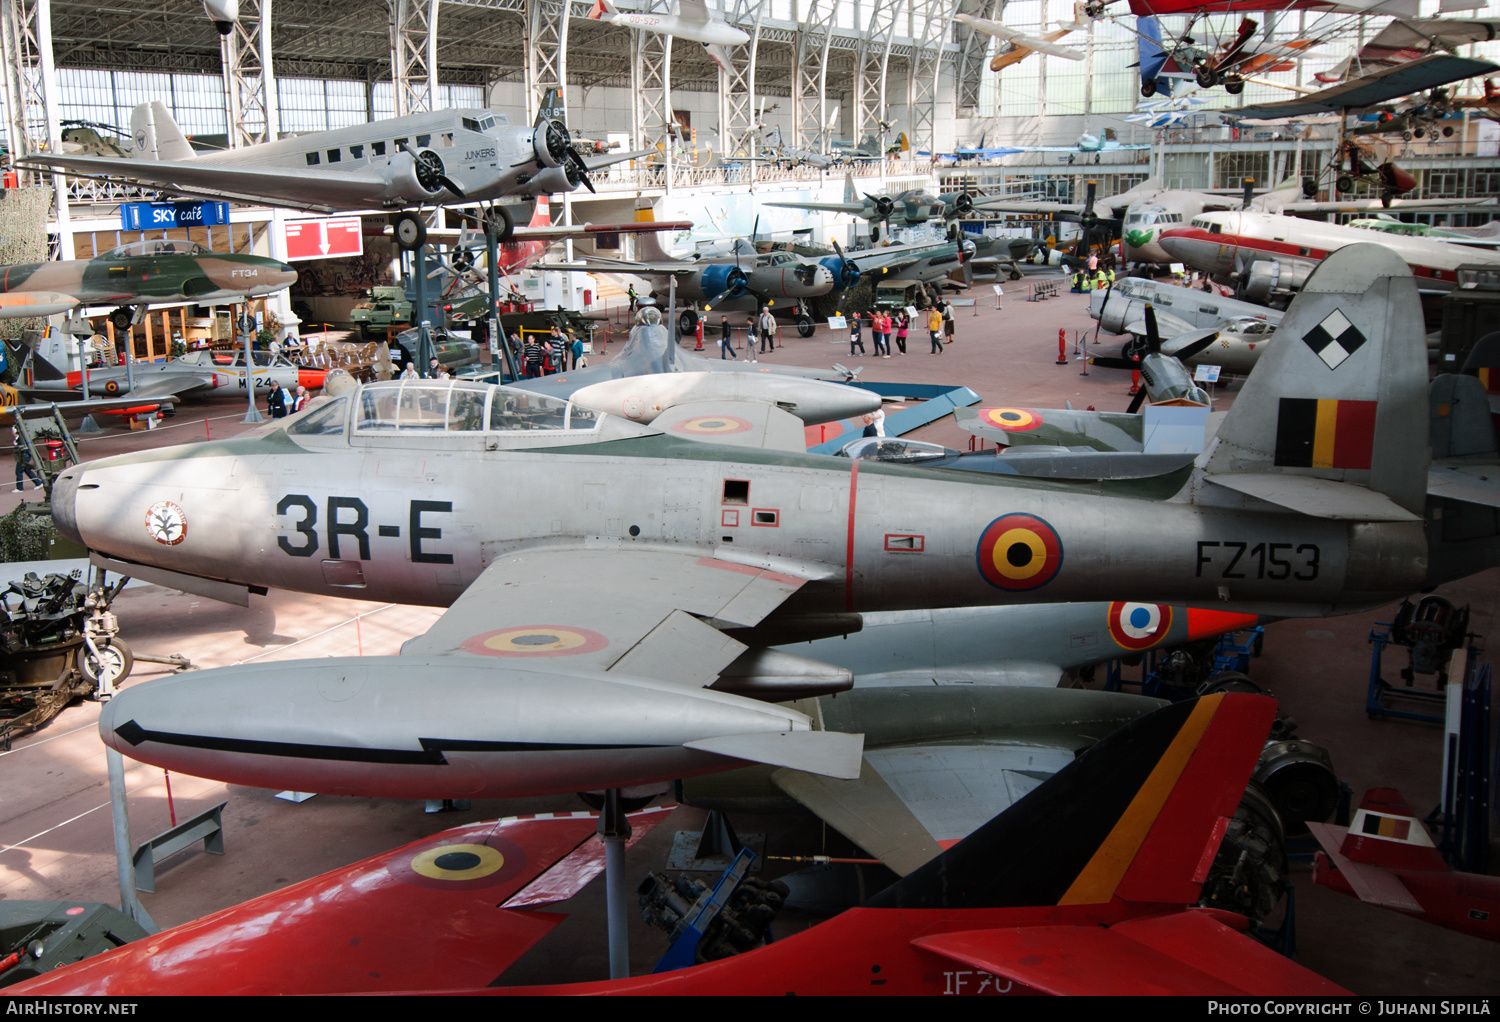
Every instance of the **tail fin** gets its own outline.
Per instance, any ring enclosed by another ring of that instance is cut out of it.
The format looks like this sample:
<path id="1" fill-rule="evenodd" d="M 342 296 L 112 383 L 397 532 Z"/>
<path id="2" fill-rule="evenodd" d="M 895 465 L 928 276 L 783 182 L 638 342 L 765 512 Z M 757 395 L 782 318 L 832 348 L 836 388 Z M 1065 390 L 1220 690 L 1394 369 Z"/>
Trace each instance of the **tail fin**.
<path id="1" fill-rule="evenodd" d="M 634 234 L 637 261 L 648 262 L 674 261 L 676 258 L 662 248 L 659 232 Z M 655 223 L 654 207 L 650 199 L 638 199 L 634 218 L 636 223 Z"/>
<path id="2" fill-rule="evenodd" d="M 1423 317 L 1416 282 L 1402 259 L 1383 245 L 1359 243 L 1335 251 L 1315 269 L 1277 327 L 1277 338 L 1248 379 L 1214 439 L 1197 462 L 1209 481 L 1295 510 L 1323 517 L 1399 521 L 1421 516 L 1425 505 L 1429 458 L 1427 372 Z M 1354 484 L 1366 490 L 1329 484 Z"/>
<path id="3" fill-rule="evenodd" d="M 906 152 L 910 150 L 910 141 L 905 131 L 898 134 L 894 148 L 900 152 Z"/>
<path id="4" fill-rule="evenodd" d="M 1367 791 L 1343 841 L 1341 854 L 1351 862 L 1396 869 L 1447 872 L 1450 868 L 1436 848 L 1426 829 L 1398 791 L 1390 788 L 1375 788 Z"/>
<path id="5" fill-rule="evenodd" d="M 189 160 L 194 158 L 194 151 L 163 103 L 158 100 L 137 105 L 133 110 L 131 119 L 132 153 L 133 158 L 151 160 Z"/>
<path id="6" fill-rule="evenodd" d="M 848 203 L 859 202 L 859 197 L 854 184 L 852 176 L 852 171 L 846 174 L 846 179 L 843 202 Z"/>
<path id="7" fill-rule="evenodd" d="M 535 124 L 540 124 L 554 120 L 565 120 L 565 109 L 564 98 L 560 89 L 554 88 L 546 91 L 539 106 Z"/>
<path id="8" fill-rule="evenodd" d="M 1185 905 L 1196 900 L 1228 823 L 1233 816 L 1274 719 L 1275 701 L 1249 694 L 1219 694 L 1166 706 L 1116 731 L 973 834 L 866 903 L 870 907 L 902 908 L 1013 907 L 1106 903 L 1117 897 L 1127 901 Z"/>
<path id="9" fill-rule="evenodd" d="M 637 199 L 634 214 L 634 221 L 638 223 L 651 223 L 655 222 L 654 215 L 654 206 L 651 199 Z"/>
<path id="10" fill-rule="evenodd" d="M 527 226 L 536 227 L 551 227 L 549 201 L 548 196 L 544 194 L 536 197 L 533 216 Z"/>
<path id="11" fill-rule="evenodd" d="M 596 0 L 587 16 L 589 19 L 598 20 L 607 12 L 614 13 L 612 6 L 604 0 Z"/>

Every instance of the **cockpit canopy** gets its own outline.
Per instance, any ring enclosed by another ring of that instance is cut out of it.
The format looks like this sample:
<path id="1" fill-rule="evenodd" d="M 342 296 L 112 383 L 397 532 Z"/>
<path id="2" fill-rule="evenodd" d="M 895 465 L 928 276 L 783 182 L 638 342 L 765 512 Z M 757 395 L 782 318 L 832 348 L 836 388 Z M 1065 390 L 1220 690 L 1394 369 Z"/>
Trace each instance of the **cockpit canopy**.
<path id="1" fill-rule="evenodd" d="M 417 380 L 370 383 L 321 407 L 288 427 L 288 433 L 295 436 L 339 435 L 352 425 L 353 435 L 468 433 L 514 433 L 526 431 L 580 432 L 597 430 L 605 416 L 566 400 L 488 384 L 456 380 Z M 352 405 L 353 422 L 347 422 Z"/>
<path id="2" fill-rule="evenodd" d="M 960 452 L 940 445 L 928 442 L 887 437 L 862 437 L 847 444 L 839 450 L 838 456 L 858 460 L 865 460 L 904 464 L 917 464 L 957 456 Z"/>
<path id="3" fill-rule="evenodd" d="M 214 253 L 200 244 L 184 239 L 153 239 L 133 242 L 108 251 L 100 259 L 122 259 L 151 257 L 167 255 L 190 255 L 194 256 L 213 255 Z"/>

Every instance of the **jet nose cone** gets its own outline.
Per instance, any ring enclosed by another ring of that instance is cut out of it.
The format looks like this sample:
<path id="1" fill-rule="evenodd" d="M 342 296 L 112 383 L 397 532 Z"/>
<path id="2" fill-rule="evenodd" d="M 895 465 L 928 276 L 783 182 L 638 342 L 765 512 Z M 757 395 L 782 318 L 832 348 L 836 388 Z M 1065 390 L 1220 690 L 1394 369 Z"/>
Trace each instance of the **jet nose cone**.
<path id="1" fill-rule="evenodd" d="M 276 289 L 287 287 L 295 283 L 298 278 L 298 274 L 295 268 L 286 263 L 280 263 L 276 268 L 267 271 L 272 283 Z"/>
<path id="2" fill-rule="evenodd" d="M 52 517 L 60 534 L 69 540 L 80 545 L 86 546 L 78 531 L 75 504 L 77 491 L 84 469 L 80 466 L 73 466 L 54 480 L 51 496 Z"/>
<path id="3" fill-rule="evenodd" d="M 327 370 L 298 369 L 298 385 L 311 391 L 323 388 L 327 374 Z"/>

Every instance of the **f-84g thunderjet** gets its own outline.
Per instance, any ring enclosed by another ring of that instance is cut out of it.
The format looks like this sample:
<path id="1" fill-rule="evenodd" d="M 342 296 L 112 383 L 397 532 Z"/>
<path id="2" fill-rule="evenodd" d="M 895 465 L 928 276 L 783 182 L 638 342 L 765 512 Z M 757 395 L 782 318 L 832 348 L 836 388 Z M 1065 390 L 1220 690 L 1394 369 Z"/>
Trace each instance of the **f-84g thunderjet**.
<path id="1" fill-rule="evenodd" d="M 162 102 L 155 101 L 137 106 L 132 113 L 133 158 L 40 153 L 16 158 L 17 165 L 56 168 L 78 176 L 112 178 L 160 188 L 165 193 L 250 202 L 321 212 L 375 209 L 393 211 L 396 241 L 404 248 L 417 248 L 425 239 L 425 226 L 413 208 L 572 191 L 580 184 L 591 189 L 589 171 L 646 154 L 640 152 L 581 157 L 563 121 L 548 117 L 549 105 L 531 128 L 513 126 L 503 111 L 482 109 L 455 109 L 426 112 L 344 128 L 309 133 L 244 148 L 196 154 Z M 500 241 L 510 239 L 514 219 L 503 205 L 490 207 Z"/>
<path id="2" fill-rule="evenodd" d="M 370 383 L 254 437 L 132 454 L 69 468 L 53 487 L 54 520 L 111 571 L 233 601 L 259 586 L 446 606 L 446 613 L 397 657 L 236 666 L 193 676 L 194 700 L 178 699 L 177 678 L 133 686 L 111 702 L 100 724 L 105 739 L 135 759 L 236 784 L 393 797 L 495 797 L 616 787 L 725 769 L 736 759 L 775 763 L 848 776 L 850 751 L 794 714 L 749 698 L 777 696 L 788 674 L 839 688 L 849 676 L 800 657 L 789 663 L 735 637 L 776 616 L 1043 601 L 1233 602 L 1247 614 L 1379 606 L 1426 582 L 1427 399 L 1425 342 L 1414 282 L 1400 259 L 1379 245 L 1358 245 L 1326 259 L 1282 322 L 1282 339 L 1257 368 L 1198 461 L 1143 478 L 1070 480 L 949 471 L 806 454 L 800 421 L 773 405 L 731 401 L 673 406 L 647 426 L 538 395 L 456 381 Z"/>

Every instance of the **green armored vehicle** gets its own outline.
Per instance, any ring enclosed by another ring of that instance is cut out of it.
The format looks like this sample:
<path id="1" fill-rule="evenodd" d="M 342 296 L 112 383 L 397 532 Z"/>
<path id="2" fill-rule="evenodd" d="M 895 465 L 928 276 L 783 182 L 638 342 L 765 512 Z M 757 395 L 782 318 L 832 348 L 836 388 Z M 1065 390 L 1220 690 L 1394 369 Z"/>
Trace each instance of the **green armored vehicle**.
<path id="1" fill-rule="evenodd" d="M 397 286 L 377 286 L 371 288 L 369 300 L 360 303 L 351 311 L 349 319 L 352 325 L 359 329 L 365 339 L 385 338 L 388 328 L 397 327 L 405 329 L 412 324 L 412 303 L 407 299 L 404 288 Z"/>

